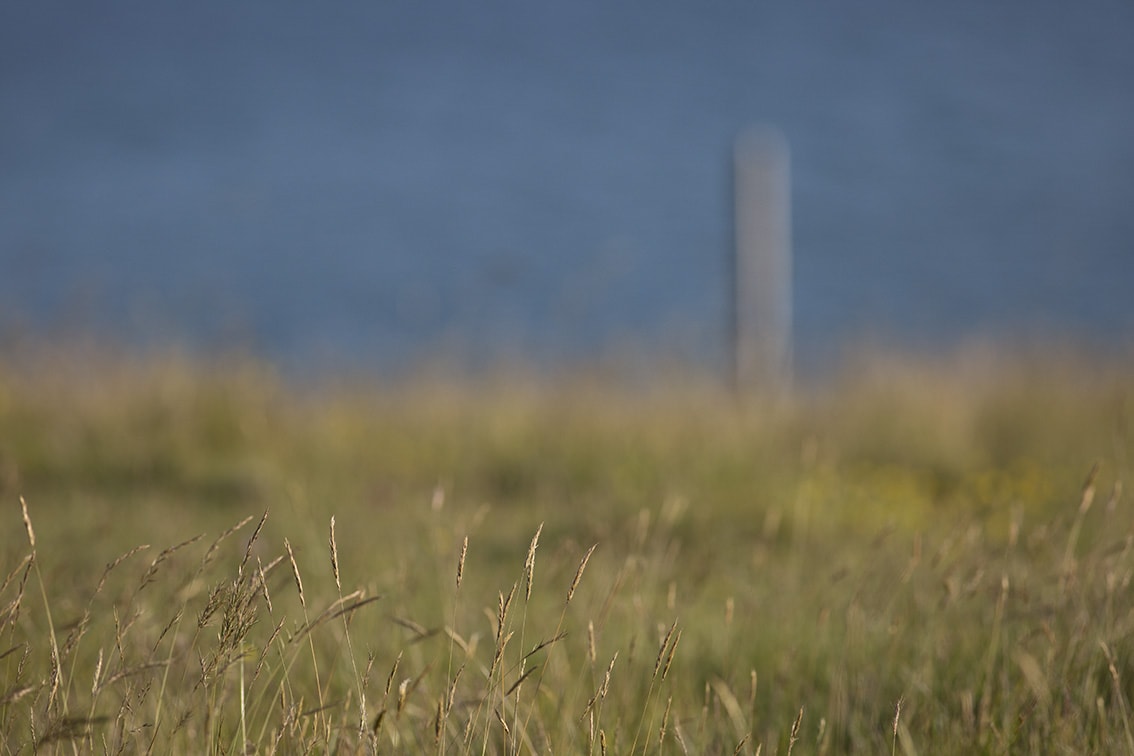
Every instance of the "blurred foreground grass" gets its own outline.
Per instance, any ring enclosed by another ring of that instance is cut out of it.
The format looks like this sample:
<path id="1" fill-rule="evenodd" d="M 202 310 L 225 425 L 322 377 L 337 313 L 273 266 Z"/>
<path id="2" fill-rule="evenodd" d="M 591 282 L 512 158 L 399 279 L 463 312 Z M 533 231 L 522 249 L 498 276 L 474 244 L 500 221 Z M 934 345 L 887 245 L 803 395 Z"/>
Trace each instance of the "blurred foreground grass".
<path id="1" fill-rule="evenodd" d="M 449 381 L 432 376 L 375 387 L 358 380 L 315 389 L 288 386 L 263 365 L 237 361 L 215 365 L 174 358 L 137 361 L 71 353 L 8 359 L 0 376 L 0 751 L 508 753 L 879 753 L 1132 752 L 1134 517 L 1120 485 L 1130 474 L 1127 437 L 1134 369 L 1067 357 L 1001 359 L 979 352 L 932 361 L 873 358 L 788 401 L 736 401 L 717 387 L 689 378 L 626 385 L 593 379 Z"/>

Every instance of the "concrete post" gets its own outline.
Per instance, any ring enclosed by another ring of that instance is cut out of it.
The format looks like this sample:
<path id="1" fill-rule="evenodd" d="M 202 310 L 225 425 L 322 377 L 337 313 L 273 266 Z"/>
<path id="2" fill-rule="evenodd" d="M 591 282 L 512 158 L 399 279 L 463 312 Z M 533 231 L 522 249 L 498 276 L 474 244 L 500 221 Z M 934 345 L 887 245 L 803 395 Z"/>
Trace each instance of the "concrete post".
<path id="1" fill-rule="evenodd" d="M 779 132 L 772 130 L 756 130 L 740 135 L 734 146 L 735 238 L 733 375 L 736 391 L 780 393 L 790 388 L 792 376 L 792 268 L 790 226 L 790 160 L 786 141 Z"/>

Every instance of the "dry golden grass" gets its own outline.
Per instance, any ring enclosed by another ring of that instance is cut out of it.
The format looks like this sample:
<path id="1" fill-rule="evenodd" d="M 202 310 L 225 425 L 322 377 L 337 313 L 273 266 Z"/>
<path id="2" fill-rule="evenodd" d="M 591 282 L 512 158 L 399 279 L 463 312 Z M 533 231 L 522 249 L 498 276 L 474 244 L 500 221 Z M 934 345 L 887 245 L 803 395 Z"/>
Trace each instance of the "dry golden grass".
<path id="1" fill-rule="evenodd" d="M 208 366 L 188 361 L 75 365 L 45 357 L 0 371 L 0 495 L 9 502 L 0 538 L 0 752 L 411 753 L 1105 753 L 1133 751 L 1131 697 L 1134 693 L 1134 517 L 1126 500 L 1128 399 L 1134 373 L 1118 364 L 1000 362 L 983 357 L 919 363 L 882 362 L 791 401 L 737 403 L 707 383 L 648 389 L 587 384 L 455 385 L 426 381 L 400 386 L 296 390 L 257 365 Z"/>

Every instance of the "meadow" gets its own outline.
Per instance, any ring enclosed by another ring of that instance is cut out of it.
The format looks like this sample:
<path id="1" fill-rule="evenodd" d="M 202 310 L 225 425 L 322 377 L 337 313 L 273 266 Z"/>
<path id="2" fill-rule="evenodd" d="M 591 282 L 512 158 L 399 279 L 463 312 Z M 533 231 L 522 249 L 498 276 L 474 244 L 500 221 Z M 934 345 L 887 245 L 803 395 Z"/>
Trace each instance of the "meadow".
<path id="1" fill-rule="evenodd" d="M 513 373 L 453 380 L 440 371 L 382 382 L 355 377 L 297 385 L 250 359 L 138 358 L 99 349 L 5 355 L 0 377 L 0 753 L 827 754 L 1134 753 L 1134 514 L 1122 486 L 1130 476 L 1131 362 L 1053 350 L 1004 358 L 989 348 L 934 358 L 865 357 L 792 396 L 738 398 L 709 378 L 681 371 L 618 381 L 584 370 L 556 379 Z"/>

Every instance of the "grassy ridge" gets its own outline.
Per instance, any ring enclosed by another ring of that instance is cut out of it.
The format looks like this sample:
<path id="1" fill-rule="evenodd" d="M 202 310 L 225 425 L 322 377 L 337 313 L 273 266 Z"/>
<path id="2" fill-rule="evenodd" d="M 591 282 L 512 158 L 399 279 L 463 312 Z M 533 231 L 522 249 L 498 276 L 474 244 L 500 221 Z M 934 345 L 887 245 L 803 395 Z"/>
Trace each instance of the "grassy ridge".
<path id="1" fill-rule="evenodd" d="M 694 379 L 657 386 L 616 386 L 579 377 L 566 382 L 421 380 L 377 387 L 358 383 L 314 390 L 286 386 L 261 364 L 112 360 L 67 356 L 12 360 L 0 371 L 0 487 L 7 519 L 0 533 L 0 738 L 3 752 L 72 751 L 487 753 L 884 753 L 1119 752 L 1134 749 L 1134 617 L 1127 597 L 1134 570 L 1134 522 L 1120 487 L 1129 472 L 1127 427 L 1134 370 L 1067 359 L 1000 360 L 970 355 L 931 363 L 873 359 L 830 384 L 789 401 L 744 403 Z"/>

